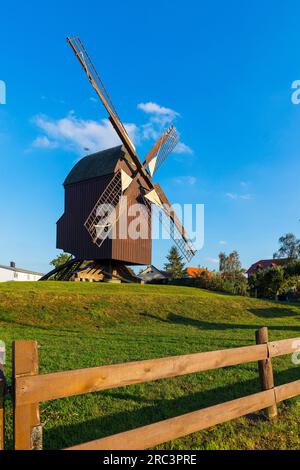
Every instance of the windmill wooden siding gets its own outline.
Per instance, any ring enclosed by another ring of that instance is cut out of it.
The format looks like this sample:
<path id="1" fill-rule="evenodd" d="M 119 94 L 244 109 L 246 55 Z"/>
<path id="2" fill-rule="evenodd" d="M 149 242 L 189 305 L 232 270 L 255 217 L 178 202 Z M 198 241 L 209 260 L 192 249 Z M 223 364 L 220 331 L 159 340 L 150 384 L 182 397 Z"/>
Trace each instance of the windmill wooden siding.
<path id="1" fill-rule="evenodd" d="M 143 265 L 150 264 L 151 260 L 151 232 L 147 240 L 139 238 L 135 240 L 127 238 L 123 240 L 115 239 L 117 240 L 106 239 L 100 247 L 93 243 L 89 234 L 84 225 L 87 218 L 101 194 L 113 176 L 113 172 L 100 176 L 92 177 L 93 174 L 106 172 L 105 165 L 101 167 L 100 171 L 94 169 L 94 173 L 89 173 L 90 178 L 80 181 L 80 177 L 85 178 L 85 175 L 80 176 L 80 161 L 70 173 L 65 182 L 65 202 L 64 213 L 57 223 L 57 247 L 71 254 L 80 259 L 99 259 L 107 261 L 117 261 L 131 265 Z M 120 158 L 120 153 L 121 147 L 118 146 L 119 154 L 110 154 L 111 159 L 109 162 L 110 168 L 126 168 L 127 164 Z M 109 149 L 109 151 L 99 152 L 96 157 L 92 156 L 86 157 L 88 159 L 101 158 L 101 153 L 106 158 L 113 149 Z M 134 191 L 129 206 L 134 203 L 142 201 L 137 200 L 139 190 Z M 81 166 L 86 166 L 87 159 Z M 73 171 L 73 180 L 71 177 Z"/>

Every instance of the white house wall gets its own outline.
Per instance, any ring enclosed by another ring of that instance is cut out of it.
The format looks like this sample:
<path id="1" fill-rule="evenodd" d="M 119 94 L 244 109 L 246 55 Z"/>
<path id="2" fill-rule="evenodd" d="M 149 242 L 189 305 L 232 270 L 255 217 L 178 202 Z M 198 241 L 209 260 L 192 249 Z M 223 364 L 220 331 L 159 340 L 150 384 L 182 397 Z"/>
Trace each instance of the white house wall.
<path id="1" fill-rule="evenodd" d="M 10 270 L 11 269 L 0 268 L 0 282 L 15 281 L 37 281 L 42 277 L 39 275 L 30 273 L 26 273 Z"/>
<path id="2" fill-rule="evenodd" d="M 13 281 L 13 271 L 7 270 L 3 268 L 0 268 L 0 282 L 11 281 Z"/>

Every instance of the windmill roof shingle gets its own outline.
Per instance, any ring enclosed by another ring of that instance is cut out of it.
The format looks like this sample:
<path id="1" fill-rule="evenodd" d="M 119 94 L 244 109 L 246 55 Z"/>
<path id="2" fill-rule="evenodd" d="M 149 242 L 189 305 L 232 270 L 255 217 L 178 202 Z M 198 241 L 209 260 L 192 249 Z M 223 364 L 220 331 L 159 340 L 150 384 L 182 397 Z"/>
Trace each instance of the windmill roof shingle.
<path id="1" fill-rule="evenodd" d="M 79 161 L 76 164 L 72 169 L 65 180 L 63 185 L 67 185 L 106 175 L 113 173 L 118 160 L 124 156 L 124 152 L 121 145 L 102 151 L 91 154 L 83 158 Z"/>

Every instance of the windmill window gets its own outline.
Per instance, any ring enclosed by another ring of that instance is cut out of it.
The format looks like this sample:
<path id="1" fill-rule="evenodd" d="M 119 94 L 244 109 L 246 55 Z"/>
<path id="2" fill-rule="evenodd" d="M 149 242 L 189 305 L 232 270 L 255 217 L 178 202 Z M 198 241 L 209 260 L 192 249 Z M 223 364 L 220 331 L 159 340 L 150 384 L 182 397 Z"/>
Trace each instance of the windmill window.
<path id="1" fill-rule="evenodd" d="M 18 273 L 16 272 L 14 272 L 14 278 L 18 278 Z"/>

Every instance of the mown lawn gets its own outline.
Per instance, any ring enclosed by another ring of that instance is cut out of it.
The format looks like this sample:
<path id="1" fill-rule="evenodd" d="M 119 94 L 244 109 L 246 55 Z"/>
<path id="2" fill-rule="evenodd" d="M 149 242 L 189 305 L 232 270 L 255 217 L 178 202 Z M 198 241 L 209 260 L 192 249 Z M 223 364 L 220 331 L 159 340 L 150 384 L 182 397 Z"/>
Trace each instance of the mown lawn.
<path id="1" fill-rule="evenodd" d="M 93 284 L 85 283 L 42 282 L 38 283 L 4 283 L 0 285 L 0 338 L 6 342 L 8 352 L 6 373 L 11 374 L 11 344 L 14 339 L 31 339 L 39 341 L 40 373 L 107 364 L 254 344 L 255 330 L 261 326 L 269 326 L 271 340 L 300 336 L 300 306 L 222 295 L 188 287 Z M 257 363 L 238 366 L 75 397 L 45 403 L 41 405 L 45 449 L 61 448 L 137 427 L 259 391 Z M 275 422 L 269 424 L 260 413 L 243 418 L 161 445 L 159 449 L 295 449 L 299 447 L 300 416 L 300 400 L 294 399 L 280 405 L 280 418 Z M 300 367 L 292 364 L 290 356 L 273 360 L 276 385 L 300 379 Z M 6 447 L 12 447 L 12 424 L 10 403 L 8 401 Z"/>

